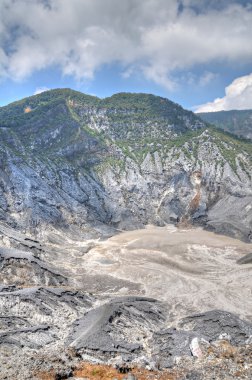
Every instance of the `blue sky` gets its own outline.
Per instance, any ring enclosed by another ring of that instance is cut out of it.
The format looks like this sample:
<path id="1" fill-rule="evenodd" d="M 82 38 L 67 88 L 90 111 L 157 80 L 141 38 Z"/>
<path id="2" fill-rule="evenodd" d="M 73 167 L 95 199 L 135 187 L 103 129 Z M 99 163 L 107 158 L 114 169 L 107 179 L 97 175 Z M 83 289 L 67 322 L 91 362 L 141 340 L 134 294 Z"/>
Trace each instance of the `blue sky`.
<path id="1" fill-rule="evenodd" d="M 223 109 L 243 109 L 252 108 L 252 1 L 200 0 L 123 0 L 0 0 L 0 106 L 46 89 L 69 87 L 87 93 L 103 97 L 122 91 L 152 93 L 166 97 L 189 109 L 204 111 L 213 111 Z"/>

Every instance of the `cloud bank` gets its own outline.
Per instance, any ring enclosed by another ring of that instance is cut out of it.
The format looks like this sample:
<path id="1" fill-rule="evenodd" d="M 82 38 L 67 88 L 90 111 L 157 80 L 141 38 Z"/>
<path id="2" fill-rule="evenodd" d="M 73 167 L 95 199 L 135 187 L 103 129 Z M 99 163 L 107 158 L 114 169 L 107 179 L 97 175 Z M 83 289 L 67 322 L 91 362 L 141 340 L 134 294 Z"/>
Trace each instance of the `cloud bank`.
<path id="1" fill-rule="evenodd" d="M 199 1 L 189 0 L 72 0 L 0 0 L 0 77 L 19 81 L 28 77 L 35 71 L 54 66 L 59 67 L 64 75 L 70 75 L 79 81 L 92 79 L 98 69 L 104 65 L 116 63 L 121 65 L 122 74 L 127 77 L 138 71 L 146 78 L 169 89 L 174 87 L 176 80 L 174 76 L 175 71 L 194 68 L 192 67 L 215 61 L 230 63 L 252 61 L 252 7 L 244 1 L 205 0 Z"/>
<path id="2" fill-rule="evenodd" d="M 248 109 L 252 109 L 252 73 L 249 75 L 243 76 L 236 79 L 228 86 L 225 89 L 225 96 L 222 98 L 218 98 L 211 102 L 202 105 L 197 107 L 196 111 L 197 113 L 202 112 L 212 112 L 224 110 L 231 110 L 235 109 L 239 110 Z"/>

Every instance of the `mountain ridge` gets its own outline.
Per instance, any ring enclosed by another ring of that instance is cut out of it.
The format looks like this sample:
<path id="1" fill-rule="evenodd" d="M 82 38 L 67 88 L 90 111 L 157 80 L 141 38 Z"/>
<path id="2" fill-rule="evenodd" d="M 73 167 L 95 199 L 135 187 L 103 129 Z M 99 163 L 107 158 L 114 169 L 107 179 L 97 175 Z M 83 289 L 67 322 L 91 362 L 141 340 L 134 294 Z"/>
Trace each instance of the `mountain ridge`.
<path id="1" fill-rule="evenodd" d="M 223 111 L 203 113 L 197 113 L 201 118 L 203 120 L 207 122 L 215 125 L 223 130 L 234 134 L 237 136 L 246 138 L 252 140 L 252 109 L 246 110 L 237 110 Z"/>
<path id="2" fill-rule="evenodd" d="M 1 183 L 2 194 L 1 213 L 3 220 L 11 220 L 22 228 L 30 228 L 50 223 L 63 226 L 72 222 L 81 228 L 86 223 L 108 225 L 112 228 L 128 229 L 151 223 L 162 225 L 166 223 L 198 223 L 207 227 L 248 240 L 252 229 L 250 216 L 243 217 L 243 224 L 239 222 L 251 198 L 251 158 L 252 144 L 221 131 L 204 122 L 192 113 L 166 99 L 152 95 L 120 93 L 105 99 L 100 99 L 67 89 L 46 92 L 0 108 L 0 149 L 3 177 Z M 226 209 L 218 211 L 218 205 L 226 196 L 229 200 L 232 218 L 228 217 Z M 237 216 L 233 214 L 233 207 L 237 208 L 236 201 L 240 204 Z M 6 180 L 6 170 L 10 178 Z M 30 111 L 25 111 L 29 105 Z"/>

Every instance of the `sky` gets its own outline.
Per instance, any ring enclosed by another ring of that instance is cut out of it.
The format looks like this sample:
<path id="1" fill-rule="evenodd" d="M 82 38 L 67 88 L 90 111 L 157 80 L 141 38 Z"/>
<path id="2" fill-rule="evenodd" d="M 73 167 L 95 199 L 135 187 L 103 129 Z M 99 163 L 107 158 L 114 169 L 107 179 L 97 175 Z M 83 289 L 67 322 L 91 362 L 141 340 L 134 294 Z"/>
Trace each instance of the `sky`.
<path id="1" fill-rule="evenodd" d="M 198 112 L 208 112 L 235 109 L 252 109 L 252 0 L 0 0 L 0 106 L 22 98 L 53 88 L 70 88 L 101 97 L 106 97 L 118 92 L 142 92 L 151 93 L 165 97 L 180 104 L 185 108 Z"/>

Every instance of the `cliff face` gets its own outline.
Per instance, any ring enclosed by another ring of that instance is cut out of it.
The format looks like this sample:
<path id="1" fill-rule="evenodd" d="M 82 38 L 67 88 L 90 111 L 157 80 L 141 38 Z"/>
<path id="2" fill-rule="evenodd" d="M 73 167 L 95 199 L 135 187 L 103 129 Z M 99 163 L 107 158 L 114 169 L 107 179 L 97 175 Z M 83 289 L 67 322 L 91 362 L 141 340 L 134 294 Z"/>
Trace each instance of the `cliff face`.
<path id="1" fill-rule="evenodd" d="M 53 226 L 62 229 L 72 228 L 88 237 L 113 233 L 114 229 L 133 229 L 149 223 L 160 225 L 167 223 L 198 223 L 214 230 L 249 240 L 252 228 L 252 214 L 251 159 L 252 145 L 217 130 L 201 121 L 194 114 L 163 98 L 145 94 L 118 94 L 102 100 L 70 90 L 53 90 L 0 108 L 0 216 L 2 221 L 13 227 L 38 234 Z M 26 112 L 28 106 L 31 112 Z"/>

